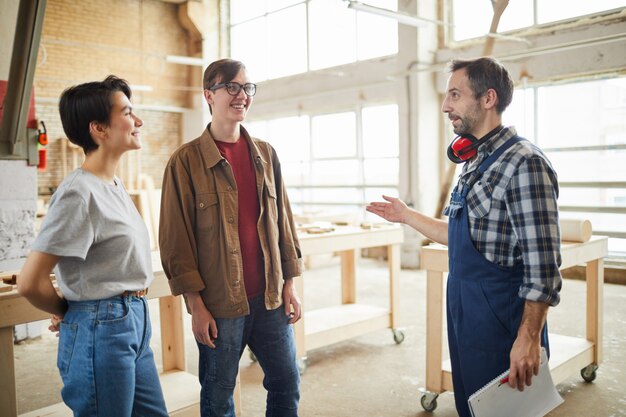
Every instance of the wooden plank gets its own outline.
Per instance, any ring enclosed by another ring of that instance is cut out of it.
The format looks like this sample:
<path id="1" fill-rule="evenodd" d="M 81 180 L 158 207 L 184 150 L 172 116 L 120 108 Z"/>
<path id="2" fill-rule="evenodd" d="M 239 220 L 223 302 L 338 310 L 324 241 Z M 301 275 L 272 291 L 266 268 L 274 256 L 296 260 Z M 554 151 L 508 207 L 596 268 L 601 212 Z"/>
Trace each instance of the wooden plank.
<path id="1" fill-rule="evenodd" d="M 442 362 L 440 375 L 442 383 L 441 384 L 441 391 L 438 392 L 448 391 L 452 392 L 453 388 L 451 368 L 451 362 L 449 359 Z"/>
<path id="2" fill-rule="evenodd" d="M 305 342 L 306 350 L 314 349 L 323 346 L 325 346 L 345 340 L 376 330 L 390 327 L 390 314 L 388 310 L 383 308 L 356 304 L 345 304 L 316 310 L 307 312 L 307 321 L 305 324 Z"/>
<path id="3" fill-rule="evenodd" d="M 581 243 L 577 242 L 562 242 L 561 247 L 561 251 L 562 263 L 560 268 L 562 269 L 577 265 L 580 265 L 593 260 L 605 257 L 608 253 L 608 238 L 604 236 L 592 236 L 588 242 Z"/>
<path id="4" fill-rule="evenodd" d="M 595 348 L 592 362 L 598 365 L 602 362 L 603 352 L 603 297 L 604 275 L 604 261 L 603 258 L 587 263 L 586 270 L 586 337 L 590 342 L 594 343 Z"/>
<path id="5" fill-rule="evenodd" d="M 307 312 L 305 315 L 303 311 L 301 319 L 294 324 L 294 330 L 296 346 L 296 356 L 299 358 L 306 358 L 305 331 L 305 322 L 311 313 Z M 306 304 L 303 283 L 303 277 L 295 277 L 295 284 L 297 292 L 299 294 L 301 301 L 303 307 Z"/>
<path id="6" fill-rule="evenodd" d="M 551 357 L 549 361 L 552 377 L 555 384 L 562 382 L 573 375 L 579 375 L 580 370 L 593 362 L 594 344 L 586 339 L 550 333 L 549 336 Z"/>
<path id="7" fill-rule="evenodd" d="M 21 417 L 72 417 L 73 415 L 72 411 L 63 403 L 59 403 L 42 408 L 23 414 L 18 415 Z"/>
<path id="8" fill-rule="evenodd" d="M 12 291 L 14 289 L 13 285 L 7 284 L 0 282 L 0 293 L 4 293 Z"/>
<path id="9" fill-rule="evenodd" d="M 171 291 L 169 285 L 169 283 L 163 271 L 155 271 L 154 274 L 154 279 L 151 285 L 147 296 L 149 299 L 153 299 L 157 298 L 164 297 L 171 295 Z"/>
<path id="10" fill-rule="evenodd" d="M 242 410 L 241 405 L 241 388 L 240 373 L 237 374 L 235 389 L 234 387 L 233 399 L 235 408 L 235 415 L 237 416 L 241 415 Z M 197 413 L 196 416 L 198 415 Z"/>
<path id="11" fill-rule="evenodd" d="M 48 319 L 52 316 L 48 313 L 38 309 L 33 306 L 24 298 L 19 295 L 15 289 L 13 291 L 5 293 L 0 293 L 0 328 L 8 327 L 21 324 Z"/>
<path id="12" fill-rule="evenodd" d="M 426 389 L 432 392 L 441 392 L 443 388 L 442 383 L 442 374 L 441 369 L 443 345 L 442 344 L 443 320 L 443 273 L 438 271 L 428 270 L 427 275 L 426 338 Z"/>
<path id="13" fill-rule="evenodd" d="M 163 368 L 164 372 L 175 370 L 186 370 L 186 364 L 184 344 L 184 333 L 182 315 L 181 297 L 168 296 L 159 298 L 161 339 Z"/>
<path id="14" fill-rule="evenodd" d="M 400 303 L 400 282 L 401 260 L 401 248 L 400 244 L 395 244 L 387 246 L 387 257 L 389 276 L 390 311 L 391 319 L 391 327 L 394 329 L 398 328 L 400 323 L 399 319 Z"/>
<path id="15" fill-rule="evenodd" d="M 356 264 L 355 249 L 340 252 L 341 262 L 341 294 L 342 304 L 349 304 L 356 303 Z"/>
<path id="16" fill-rule="evenodd" d="M 436 244 L 432 244 L 421 248 L 420 254 L 420 267 L 423 269 L 436 271 L 447 272 L 449 267 L 448 260 L 448 250 L 447 246 Z"/>
<path id="17" fill-rule="evenodd" d="M 0 416 L 17 416 L 17 399 L 15 377 L 13 343 L 13 326 L 0 328 Z"/>
<path id="18" fill-rule="evenodd" d="M 360 228 L 348 226 L 337 227 L 335 231 L 329 233 L 316 235 L 304 234 L 299 234 L 299 238 L 301 249 L 303 255 L 322 254 L 334 252 L 371 247 L 384 246 L 390 244 L 403 242 L 403 231 L 401 227 L 396 225 L 391 225 L 383 227 L 365 230 Z"/>
<path id="19" fill-rule="evenodd" d="M 604 236 L 592 236 L 588 242 L 581 243 L 579 242 L 562 242 L 561 251 L 562 263 L 559 269 L 564 269 L 576 265 L 580 265 L 592 260 L 602 258 L 606 256 L 608 252 L 608 238 Z M 444 272 L 448 272 L 448 250 L 447 246 L 436 244 L 432 244 L 421 248 L 421 268 L 429 270 L 436 270 Z"/>
<path id="20" fill-rule="evenodd" d="M 200 415 L 200 407 L 199 403 L 201 387 L 197 376 L 191 374 L 183 371 L 172 371 L 161 374 L 160 379 L 168 412 L 170 416 L 185 417 L 194 417 Z"/>
<path id="21" fill-rule="evenodd" d="M 0 327 L 13 326 L 19 324 L 23 324 L 41 320 L 45 320 L 51 318 L 50 314 L 36 308 L 25 299 L 19 295 L 15 289 L 9 292 L 0 293 Z M 167 280 L 162 270 L 155 273 L 155 278 L 149 290 L 147 297 L 151 299 L 167 296 L 171 294 Z"/>
<path id="22" fill-rule="evenodd" d="M 581 338 L 573 337 L 550 333 L 549 336 L 551 356 L 549 360 L 550 370 L 554 384 L 558 384 L 562 382 L 573 375 L 577 375 L 582 368 L 592 363 L 594 347 L 591 342 Z M 441 365 L 443 382 L 442 389 L 446 391 L 452 391 L 451 366 L 450 360 L 446 360 Z"/>

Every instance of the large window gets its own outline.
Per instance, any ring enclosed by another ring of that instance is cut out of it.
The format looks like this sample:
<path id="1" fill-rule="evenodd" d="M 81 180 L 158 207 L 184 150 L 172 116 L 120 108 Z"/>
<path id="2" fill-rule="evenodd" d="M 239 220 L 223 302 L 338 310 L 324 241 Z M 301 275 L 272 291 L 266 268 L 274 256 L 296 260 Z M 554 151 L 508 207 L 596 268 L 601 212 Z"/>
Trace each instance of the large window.
<path id="1" fill-rule="evenodd" d="M 289 117 L 248 123 L 244 124 L 252 135 L 269 141 L 275 148 L 280 158 L 284 177 L 294 209 L 297 213 L 307 213 L 319 211 L 342 212 L 351 212 L 360 217 L 364 215 L 363 208 L 367 202 L 380 199 L 381 193 L 397 196 L 397 185 L 399 181 L 399 154 L 398 109 L 397 105 L 366 106 L 349 112 Z"/>
<path id="2" fill-rule="evenodd" d="M 398 45 L 397 23 L 391 19 L 347 9 L 347 2 L 324 0 L 231 0 L 231 57 L 245 62 L 252 78 L 258 81 L 277 78 L 353 62 L 397 53 Z M 368 0 L 368 4 L 393 10 L 397 10 L 396 2 L 387 0 Z"/>
<path id="3" fill-rule="evenodd" d="M 519 134 L 535 142 L 545 151 L 558 174 L 560 186 L 559 204 L 563 217 L 587 218 L 592 222 L 594 234 L 609 235 L 609 250 L 615 255 L 626 257 L 626 171 L 623 167 L 626 150 L 626 77 L 612 79 L 578 82 L 568 84 L 516 90 L 512 105 L 504 114 L 504 123 L 516 125 Z"/>
<path id="4" fill-rule="evenodd" d="M 510 1 L 501 18 L 498 28 L 498 32 L 505 32 L 541 24 L 563 20 L 614 9 L 626 7 L 626 0 L 605 0 L 583 1 L 561 0 L 516 0 Z M 485 0 L 451 0 L 452 6 L 452 17 L 454 25 L 452 31 L 454 40 L 457 41 L 484 36 L 489 31 L 493 10 L 490 2 Z"/>

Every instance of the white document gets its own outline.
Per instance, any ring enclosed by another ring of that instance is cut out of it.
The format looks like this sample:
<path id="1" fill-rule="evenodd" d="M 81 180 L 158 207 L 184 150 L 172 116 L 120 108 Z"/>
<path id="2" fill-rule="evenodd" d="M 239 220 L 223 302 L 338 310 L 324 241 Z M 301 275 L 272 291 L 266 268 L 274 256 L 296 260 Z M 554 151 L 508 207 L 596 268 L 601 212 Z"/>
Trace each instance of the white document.
<path id="1" fill-rule="evenodd" d="M 522 392 L 510 387 L 507 382 L 502 382 L 509 374 L 508 370 L 487 384 L 469 397 L 468 402 L 473 417 L 542 417 L 561 404 L 563 400 L 557 391 L 552 379 L 549 369 L 546 351 L 542 349 L 540 366 L 538 376 L 533 375 L 531 386 L 526 386 Z"/>

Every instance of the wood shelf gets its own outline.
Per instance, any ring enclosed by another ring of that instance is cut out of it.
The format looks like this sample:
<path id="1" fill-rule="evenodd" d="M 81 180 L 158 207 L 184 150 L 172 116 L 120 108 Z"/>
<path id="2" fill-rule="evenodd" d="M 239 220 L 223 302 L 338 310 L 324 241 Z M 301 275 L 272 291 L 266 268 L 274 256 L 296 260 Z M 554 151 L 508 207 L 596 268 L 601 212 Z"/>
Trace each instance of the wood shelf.
<path id="1" fill-rule="evenodd" d="M 306 313 L 305 336 L 305 341 L 306 349 L 310 350 L 325 346 L 358 336 L 372 331 L 391 327 L 390 320 L 391 315 L 388 309 L 366 305 L 356 304 L 345 304 L 336 306 L 316 310 Z"/>
<path id="2" fill-rule="evenodd" d="M 299 235 L 302 256 L 333 253 L 339 253 L 341 260 L 341 304 L 334 306 L 306 312 L 295 325 L 297 357 L 305 358 L 307 351 L 339 342 L 376 330 L 387 328 L 396 329 L 399 322 L 398 316 L 400 260 L 400 246 L 403 241 L 403 230 L 399 225 L 385 224 L 369 229 L 351 226 L 336 226 L 334 231 L 321 234 L 309 234 L 303 233 Z M 375 307 L 357 303 L 356 296 L 356 287 L 357 283 L 356 268 L 357 250 L 373 247 L 385 247 L 387 251 L 387 259 L 389 275 L 389 308 Z M 304 306 L 306 297 L 302 282 L 302 277 L 298 277 L 295 282 Z"/>

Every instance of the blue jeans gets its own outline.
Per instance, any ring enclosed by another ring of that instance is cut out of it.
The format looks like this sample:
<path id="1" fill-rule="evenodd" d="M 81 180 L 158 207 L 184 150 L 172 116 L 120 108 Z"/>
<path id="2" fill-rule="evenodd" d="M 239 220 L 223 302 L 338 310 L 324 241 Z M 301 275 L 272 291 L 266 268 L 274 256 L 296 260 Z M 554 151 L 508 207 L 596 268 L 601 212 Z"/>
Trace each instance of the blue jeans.
<path id="1" fill-rule="evenodd" d="M 263 295 L 249 300 L 250 314 L 244 317 L 216 319 L 218 334 L 215 350 L 199 343 L 199 377 L 201 385 L 201 417 L 235 417 L 233 392 L 239 367 L 239 361 L 246 345 L 250 347 L 264 372 L 263 386 L 268 391 L 266 405 L 266 417 L 297 417 L 298 411 L 300 377 L 297 366 L 293 330 L 282 307 L 272 310 L 266 310 Z"/>
<path id="2" fill-rule="evenodd" d="M 147 301 L 143 298 L 116 296 L 108 299 L 76 302 L 68 301 L 68 309 L 61 324 L 57 363 L 63 382 L 62 397 L 67 406 L 73 410 L 75 416 L 103 417 L 158 416 L 168 416 L 152 351 L 149 346 L 151 330 Z"/>

